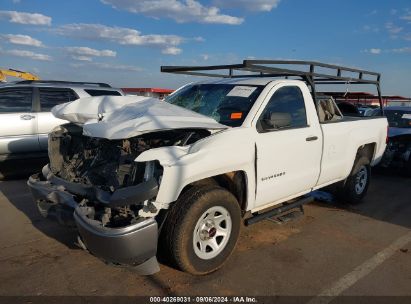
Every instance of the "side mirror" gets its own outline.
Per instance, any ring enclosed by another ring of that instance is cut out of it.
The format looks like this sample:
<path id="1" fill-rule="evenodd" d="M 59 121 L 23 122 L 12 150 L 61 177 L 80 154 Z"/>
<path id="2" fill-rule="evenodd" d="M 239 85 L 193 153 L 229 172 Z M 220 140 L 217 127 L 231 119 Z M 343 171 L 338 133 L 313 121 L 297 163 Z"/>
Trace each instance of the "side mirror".
<path id="1" fill-rule="evenodd" d="M 269 114 L 269 119 L 264 119 L 264 123 L 267 125 L 268 129 L 280 129 L 285 128 L 291 126 L 292 119 L 290 114 L 288 113 L 277 112 L 273 112 Z"/>

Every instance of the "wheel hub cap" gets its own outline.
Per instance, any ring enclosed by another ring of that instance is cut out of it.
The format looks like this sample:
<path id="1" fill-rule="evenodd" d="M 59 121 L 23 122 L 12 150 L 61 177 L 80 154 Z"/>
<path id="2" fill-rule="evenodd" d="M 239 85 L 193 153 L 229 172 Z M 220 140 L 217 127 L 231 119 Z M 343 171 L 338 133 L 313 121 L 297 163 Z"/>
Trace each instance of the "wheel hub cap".
<path id="1" fill-rule="evenodd" d="M 205 211 L 196 224 L 193 235 L 193 242 L 194 250 L 197 256 L 202 259 L 211 259 L 215 257 L 224 249 L 228 242 L 231 234 L 232 222 L 229 212 L 224 207 L 216 206 L 217 207 L 212 207 Z"/>
<path id="2" fill-rule="evenodd" d="M 355 190 L 358 195 L 362 194 L 366 187 L 368 180 L 368 175 L 367 168 L 364 166 L 362 166 L 356 176 L 355 189 Z"/>
<path id="3" fill-rule="evenodd" d="M 217 230 L 214 222 L 207 220 L 204 224 L 200 229 L 201 229 L 199 232 L 199 236 L 202 241 L 205 241 L 210 239 L 216 235 Z"/>
<path id="4" fill-rule="evenodd" d="M 216 234 L 217 230 L 215 227 L 212 227 L 208 232 L 209 238 L 213 238 Z"/>

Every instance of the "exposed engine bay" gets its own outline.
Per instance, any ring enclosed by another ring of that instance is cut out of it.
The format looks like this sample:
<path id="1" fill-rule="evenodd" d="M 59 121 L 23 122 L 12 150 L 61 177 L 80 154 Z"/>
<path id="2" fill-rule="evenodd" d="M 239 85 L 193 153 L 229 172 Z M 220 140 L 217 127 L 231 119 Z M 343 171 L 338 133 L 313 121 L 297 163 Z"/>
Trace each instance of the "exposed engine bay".
<path id="1" fill-rule="evenodd" d="M 143 163 L 135 162 L 136 158 L 144 151 L 165 146 L 182 146 L 189 145 L 201 139 L 210 135 L 210 131 L 202 129 L 177 129 L 154 132 L 123 140 L 112 140 L 90 137 L 82 135 L 82 127 L 75 124 L 70 123 L 57 127 L 49 136 L 49 148 L 50 168 L 52 175 L 68 184 L 64 186 L 68 192 L 75 195 L 75 199 L 80 207 L 90 220 L 97 221 L 104 227 L 122 227 L 132 224 L 137 223 L 139 219 L 150 213 L 155 214 L 159 213 L 151 202 L 155 200 L 155 197 L 146 197 L 140 202 L 141 192 L 154 193 L 147 190 L 160 184 L 163 170 L 158 161 L 154 161 Z M 77 185 L 93 195 L 83 194 L 83 190 L 79 191 Z M 75 190 L 70 190 L 70 185 L 76 185 Z"/>

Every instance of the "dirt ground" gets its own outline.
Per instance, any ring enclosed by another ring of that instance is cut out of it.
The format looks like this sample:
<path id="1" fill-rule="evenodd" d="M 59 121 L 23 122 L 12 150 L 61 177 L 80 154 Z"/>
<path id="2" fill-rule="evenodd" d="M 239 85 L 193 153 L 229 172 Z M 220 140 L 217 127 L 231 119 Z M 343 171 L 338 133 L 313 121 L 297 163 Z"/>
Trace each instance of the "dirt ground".
<path id="1" fill-rule="evenodd" d="M 328 294 L 385 296 L 396 295 L 411 295 L 411 186 L 411 180 L 391 173 L 374 173 L 369 193 L 364 203 L 359 206 L 346 206 L 335 203 L 314 202 L 305 207 L 305 215 L 293 221 L 280 225 L 272 221 L 265 220 L 249 227 L 243 227 L 238 245 L 233 255 L 221 270 L 203 277 L 194 277 L 164 265 L 159 273 L 151 276 L 139 276 L 130 268 L 120 268 L 107 265 L 98 259 L 73 245 L 75 232 L 42 218 L 31 199 L 26 183 L 26 172 L 19 177 L 0 182 L 0 295 L 80 295 L 84 296 L 107 295 L 228 295 L 275 295 L 312 296 Z M 27 168 L 27 163 L 10 165 L 15 168 Z"/>

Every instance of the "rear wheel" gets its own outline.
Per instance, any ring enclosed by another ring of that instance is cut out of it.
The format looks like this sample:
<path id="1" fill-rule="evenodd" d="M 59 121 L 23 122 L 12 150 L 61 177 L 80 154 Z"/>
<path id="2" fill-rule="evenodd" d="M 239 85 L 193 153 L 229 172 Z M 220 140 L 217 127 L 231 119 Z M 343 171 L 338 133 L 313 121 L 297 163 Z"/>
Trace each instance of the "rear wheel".
<path id="1" fill-rule="evenodd" d="M 182 270 L 197 275 L 202 275 L 215 271 L 221 267 L 231 254 L 236 245 L 239 234 L 241 222 L 241 212 L 236 198 L 228 191 L 219 187 L 213 186 L 211 187 L 194 187 L 183 194 L 170 211 L 165 224 L 165 229 L 162 233 L 166 249 L 171 256 L 176 266 Z"/>
<path id="2" fill-rule="evenodd" d="M 357 204 L 361 202 L 367 193 L 370 182 L 371 176 L 371 171 L 370 162 L 367 157 L 361 157 L 356 160 L 353 169 L 350 175 L 347 179 L 344 185 L 340 191 L 340 197 L 344 202 L 353 204 Z"/>

